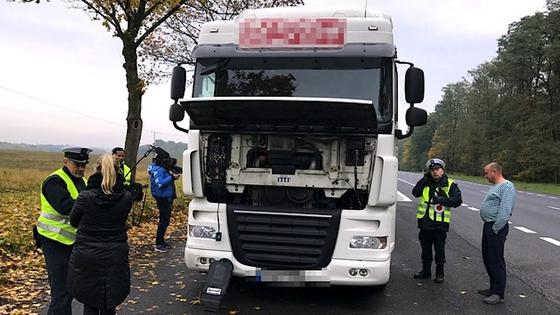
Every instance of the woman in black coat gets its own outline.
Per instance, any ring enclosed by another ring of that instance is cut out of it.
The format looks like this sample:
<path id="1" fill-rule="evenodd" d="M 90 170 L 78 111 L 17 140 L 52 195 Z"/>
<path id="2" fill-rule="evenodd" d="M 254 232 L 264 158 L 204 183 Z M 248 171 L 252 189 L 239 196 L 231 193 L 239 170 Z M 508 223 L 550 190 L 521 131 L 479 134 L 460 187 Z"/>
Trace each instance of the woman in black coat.
<path id="1" fill-rule="evenodd" d="M 96 166 L 96 172 L 89 178 L 87 188 L 79 194 L 70 215 L 71 225 L 78 228 L 75 242 L 69 262 L 68 279 L 69 290 L 73 297 L 84 304 L 84 315 L 95 314 L 115 314 L 115 309 L 127 296 L 130 290 L 129 248 L 127 242 L 126 221 L 132 205 L 132 195 L 124 189 L 122 176 L 117 170 L 111 155 L 106 154 L 101 157 Z"/>

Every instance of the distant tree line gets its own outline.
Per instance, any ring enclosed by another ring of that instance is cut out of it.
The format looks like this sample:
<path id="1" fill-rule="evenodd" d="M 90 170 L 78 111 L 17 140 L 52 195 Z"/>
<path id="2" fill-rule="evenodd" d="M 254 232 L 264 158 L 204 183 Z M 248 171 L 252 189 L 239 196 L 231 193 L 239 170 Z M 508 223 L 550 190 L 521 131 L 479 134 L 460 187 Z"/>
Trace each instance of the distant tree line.
<path id="1" fill-rule="evenodd" d="M 156 139 L 152 145 L 163 149 L 169 153 L 171 158 L 175 158 L 181 162 L 183 153 L 187 148 L 187 144 L 182 142 L 166 141 Z M 140 145 L 139 150 L 138 158 L 140 158 L 150 149 L 150 145 Z M 153 154 L 149 157 L 153 157 Z"/>
<path id="2" fill-rule="evenodd" d="M 452 172 L 458 172 L 470 175 L 480 175 L 482 166 L 491 161 L 495 161 L 503 165 L 507 175 L 519 181 L 560 183 L 560 0 L 547 0 L 547 11 L 534 14 L 511 24 L 507 33 L 498 40 L 497 56 L 489 62 L 484 63 L 469 72 L 469 78 L 444 86 L 442 98 L 429 116 L 429 122 L 426 126 L 415 129 L 415 133 L 401 145 L 401 170 L 422 170 L 427 158 L 436 156 L 444 159 Z"/>

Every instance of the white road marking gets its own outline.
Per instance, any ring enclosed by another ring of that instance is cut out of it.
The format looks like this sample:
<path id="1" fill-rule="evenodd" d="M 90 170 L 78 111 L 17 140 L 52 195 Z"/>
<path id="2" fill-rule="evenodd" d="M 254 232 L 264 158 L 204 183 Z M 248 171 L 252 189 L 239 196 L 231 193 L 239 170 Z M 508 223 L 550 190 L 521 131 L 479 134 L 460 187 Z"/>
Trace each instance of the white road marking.
<path id="1" fill-rule="evenodd" d="M 474 211 L 478 211 L 476 212 L 481 211 L 477 208 L 473 207 L 469 207 L 467 208 Z"/>
<path id="2" fill-rule="evenodd" d="M 523 193 L 534 196 L 543 198 L 547 198 L 551 199 L 556 200 L 560 199 L 559 197 L 553 196 L 549 196 L 541 194 L 534 193 L 530 192 L 520 191 Z"/>
<path id="3" fill-rule="evenodd" d="M 510 221 L 508 221 L 508 224 L 512 224 L 512 222 Z"/>
<path id="4" fill-rule="evenodd" d="M 546 237 L 538 237 L 541 239 L 552 244 L 560 247 L 560 241 L 556 240 L 552 238 Z"/>
<path id="5" fill-rule="evenodd" d="M 405 195 L 399 191 L 397 191 L 398 199 L 398 201 L 411 202 L 412 200 Z"/>
<path id="6" fill-rule="evenodd" d="M 514 226 L 514 228 L 523 232 L 530 234 L 535 234 L 538 233 L 534 231 L 524 227 L 518 226 Z"/>
<path id="7" fill-rule="evenodd" d="M 398 178 L 398 180 L 412 186 L 414 186 L 416 185 L 412 183 L 402 179 Z"/>
<path id="8" fill-rule="evenodd" d="M 556 210 L 560 210 L 560 208 L 552 206 L 546 206 L 549 208 Z"/>
<path id="9" fill-rule="evenodd" d="M 462 202 L 461 206 L 467 207 L 470 205 L 463 203 Z"/>

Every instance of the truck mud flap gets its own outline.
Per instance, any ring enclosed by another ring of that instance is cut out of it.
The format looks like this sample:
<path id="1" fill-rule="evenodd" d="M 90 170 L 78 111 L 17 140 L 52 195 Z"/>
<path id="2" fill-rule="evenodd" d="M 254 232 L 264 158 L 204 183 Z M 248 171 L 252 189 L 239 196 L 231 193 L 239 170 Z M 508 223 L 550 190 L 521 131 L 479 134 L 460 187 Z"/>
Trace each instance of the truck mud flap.
<path id="1" fill-rule="evenodd" d="M 205 283 L 201 297 L 201 301 L 205 311 L 215 312 L 219 311 L 221 301 L 225 295 L 230 281 L 233 268 L 233 264 L 227 259 L 221 259 L 221 260 L 212 262 L 210 265 L 209 270 L 205 278 Z"/>

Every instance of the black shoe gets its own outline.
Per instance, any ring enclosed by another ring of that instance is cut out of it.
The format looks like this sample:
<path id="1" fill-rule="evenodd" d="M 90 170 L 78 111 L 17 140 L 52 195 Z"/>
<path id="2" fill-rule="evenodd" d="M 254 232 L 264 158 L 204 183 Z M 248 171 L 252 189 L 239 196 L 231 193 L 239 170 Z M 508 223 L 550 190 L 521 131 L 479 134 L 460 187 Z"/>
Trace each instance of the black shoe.
<path id="1" fill-rule="evenodd" d="M 158 252 L 162 252 L 165 253 L 170 251 L 172 249 L 166 244 L 158 244 L 157 246 L 156 244 L 154 250 Z"/>
<path id="2" fill-rule="evenodd" d="M 437 265 L 436 266 L 436 276 L 434 282 L 437 283 L 443 283 L 444 281 L 444 269 L 443 264 L 439 264 Z"/>
<path id="3" fill-rule="evenodd" d="M 479 289 L 481 290 L 477 290 L 477 293 L 486 297 L 488 297 L 494 294 L 492 290 L 488 289 Z"/>
<path id="4" fill-rule="evenodd" d="M 416 279 L 431 278 L 431 271 L 428 269 L 422 269 L 421 271 L 413 275 L 415 276 L 412 276 Z"/>
<path id="5" fill-rule="evenodd" d="M 503 303 L 504 299 L 502 298 L 497 294 L 493 294 L 489 296 L 484 298 L 483 301 L 484 303 L 489 304 L 495 305 L 496 304 Z"/>

